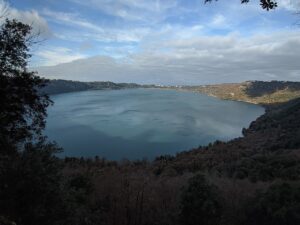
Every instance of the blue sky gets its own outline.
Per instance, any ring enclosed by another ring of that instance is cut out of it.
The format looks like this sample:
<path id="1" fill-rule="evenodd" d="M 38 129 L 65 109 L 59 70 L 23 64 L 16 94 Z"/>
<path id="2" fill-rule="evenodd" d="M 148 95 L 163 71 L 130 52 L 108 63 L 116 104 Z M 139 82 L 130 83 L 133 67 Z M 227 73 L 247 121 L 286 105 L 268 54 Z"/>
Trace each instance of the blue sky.
<path id="1" fill-rule="evenodd" d="M 33 25 L 34 32 L 41 31 L 41 37 L 46 40 L 32 49 L 33 55 L 30 65 L 44 77 L 78 80 L 109 80 L 117 82 L 157 83 L 162 84 L 198 84 L 228 82 L 236 82 L 255 79 L 264 80 L 295 80 L 300 81 L 300 70 L 298 59 L 300 52 L 300 27 L 295 25 L 299 17 L 294 14 L 300 9 L 300 0 L 277 0 L 279 7 L 273 11 L 267 12 L 261 9 L 258 0 L 252 0 L 249 4 L 241 5 L 239 0 L 221 0 L 205 5 L 203 0 L 66 0 L 10 0 L 9 5 L 10 12 L 9 17 L 13 17 Z M 2 6 L 5 2 L 0 0 Z"/>

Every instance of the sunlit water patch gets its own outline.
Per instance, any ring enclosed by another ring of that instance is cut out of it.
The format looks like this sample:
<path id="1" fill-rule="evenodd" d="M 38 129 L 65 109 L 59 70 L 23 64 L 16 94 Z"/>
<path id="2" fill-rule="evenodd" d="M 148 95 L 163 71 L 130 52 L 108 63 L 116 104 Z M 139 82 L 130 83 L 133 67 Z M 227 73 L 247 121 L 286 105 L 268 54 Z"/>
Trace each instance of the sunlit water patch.
<path id="1" fill-rule="evenodd" d="M 221 100 L 196 93 L 154 89 L 130 89 L 126 90 L 91 91 L 71 93 L 52 96 L 52 100 L 56 103 L 48 111 L 47 127 L 45 132 L 51 140 L 55 140 L 64 150 L 61 156 L 76 156 L 91 157 L 98 156 L 116 160 L 124 158 L 133 159 L 152 158 L 159 155 L 174 154 L 182 150 L 186 150 L 218 140 L 228 140 L 240 136 L 243 127 L 247 127 L 255 119 L 265 111 L 262 107 L 246 103 Z"/>

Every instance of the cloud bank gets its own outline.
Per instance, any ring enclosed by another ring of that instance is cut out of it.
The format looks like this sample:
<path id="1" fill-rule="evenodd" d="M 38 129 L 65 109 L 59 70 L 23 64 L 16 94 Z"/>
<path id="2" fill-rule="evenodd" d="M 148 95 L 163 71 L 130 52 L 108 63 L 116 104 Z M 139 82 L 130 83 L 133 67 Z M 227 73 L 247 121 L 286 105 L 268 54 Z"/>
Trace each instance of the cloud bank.
<path id="1" fill-rule="evenodd" d="M 224 36 L 206 36 L 169 40 L 164 42 L 152 43 L 152 47 L 145 50 L 122 59 L 116 59 L 106 56 L 100 56 L 82 59 L 50 67 L 44 67 L 36 68 L 42 76 L 44 76 L 55 79 L 60 78 L 85 81 L 104 80 L 108 80 L 118 82 L 130 82 L 164 84 L 204 84 L 226 82 L 238 82 L 248 80 L 289 80 L 300 81 L 300 66 L 299 62 L 300 48 L 300 41 L 298 32 L 288 32 L 284 33 L 280 32 L 272 35 L 255 35 L 249 38 L 242 37 L 236 34 L 232 34 Z"/>

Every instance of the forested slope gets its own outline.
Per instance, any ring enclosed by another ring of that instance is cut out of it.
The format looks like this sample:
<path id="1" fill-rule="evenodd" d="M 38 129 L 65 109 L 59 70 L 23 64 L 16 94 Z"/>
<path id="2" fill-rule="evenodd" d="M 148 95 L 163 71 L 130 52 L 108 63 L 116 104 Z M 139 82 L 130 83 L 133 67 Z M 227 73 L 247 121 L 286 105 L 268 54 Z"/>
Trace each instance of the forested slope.
<path id="1" fill-rule="evenodd" d="M 274 81 L 246 81 L 248 82 L 236 83 L 230 83 L 211 85 L 189 86 L 171 87 L 177 89 L 186 90 L 198 92 L 222 99 L 227 100 L 234 100 L 266 105 L 282 102 L 286 102 L 293 99 L 300 97 L 300 82 Z"/>

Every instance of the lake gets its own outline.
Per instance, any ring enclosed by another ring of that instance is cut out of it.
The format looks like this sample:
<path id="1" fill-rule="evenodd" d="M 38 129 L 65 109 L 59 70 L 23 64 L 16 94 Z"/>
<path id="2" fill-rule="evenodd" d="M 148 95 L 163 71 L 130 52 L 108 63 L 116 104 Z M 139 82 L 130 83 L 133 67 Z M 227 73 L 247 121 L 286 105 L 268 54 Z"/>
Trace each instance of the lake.
<path id="1" fill-rule="evenodd" d="M 251 122 L 264 113 L 264 108 L 256 105 L 240 102 L 221 100 L 197 93 L 155 89 L 126 89 L 122 90 L 90 91 L 69 93 L 51 96 L 55 104 L 48 109 L 48 115 L 45 133 L 51 140 L 55 140 L 65 151 L 60 156 L 93 157 L 97 155 L 111 160 L 130 159 L 141 159 L 145 158 L 152 159 L 156 156 L 168 154 L 174 155 L 178 152 L 207 144 L 216 140 L 227 140 L 241 136 L 242 127 L 248 127 Z"/>

